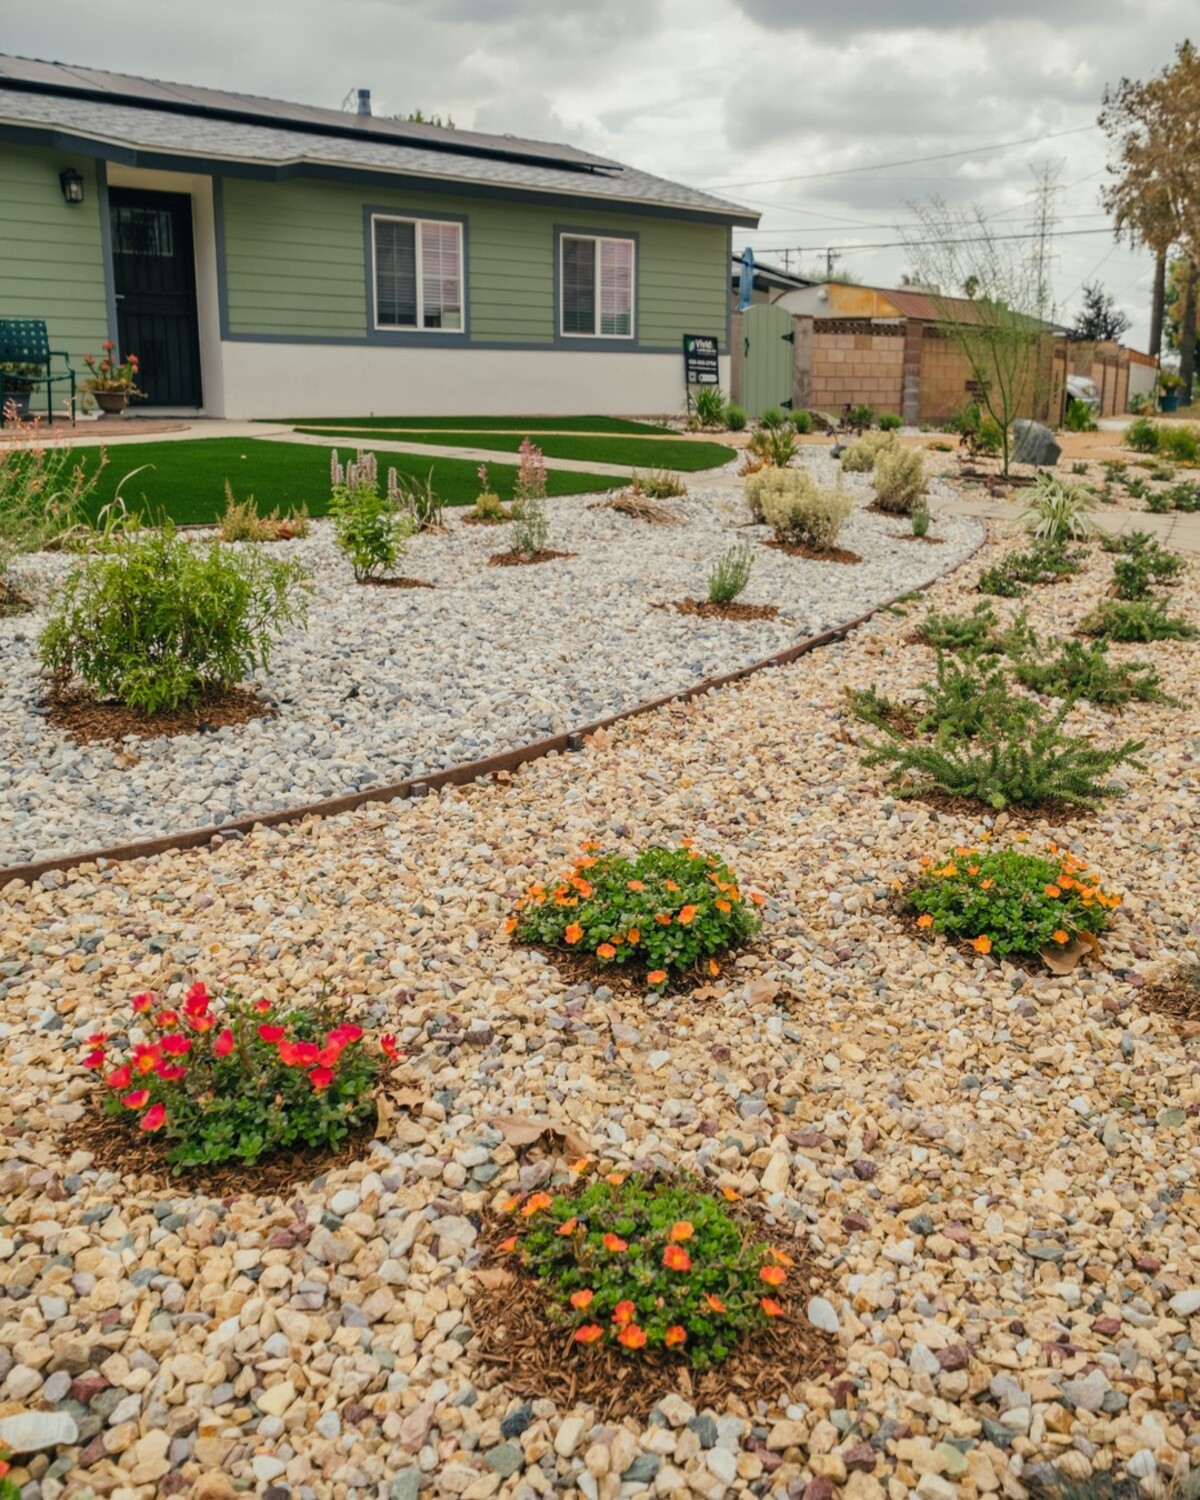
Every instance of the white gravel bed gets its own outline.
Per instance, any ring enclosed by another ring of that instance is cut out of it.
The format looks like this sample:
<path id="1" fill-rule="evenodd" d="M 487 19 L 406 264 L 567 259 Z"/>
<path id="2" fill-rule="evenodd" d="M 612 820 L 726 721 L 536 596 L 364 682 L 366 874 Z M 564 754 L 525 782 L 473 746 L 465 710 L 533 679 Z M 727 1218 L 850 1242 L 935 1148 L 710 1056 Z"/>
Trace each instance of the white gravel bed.
<path id="1" fill-rule="evenodd" d="M 866 511 L 870 487 L 860 475 L 846 478 L 863 497 L 838 541 L 864 558 L 858 565 L 816 563 L 758 545 L 745 602 L 780 606 L 776 620 L 743 623 L 686 616 L 652 606 L 704 595 L 711 564 L 737 539 L 767 540 L 767 530 L 747 526 L 738 489 L 698 489 L 675 504 L 686 524 L 650 527 L 575 497 L 550 502 L 552 548 L 574 555 L 534 566 L 490 567 L 488 557 L 509 547 L 509 528 L 465 525 L 453 515 L 446 534 L 417 537 L 396 570 L 435 587 L 407 590 L 356 586 L 323 521 L 307 539 L 272 547 L 272 555 L 301 557 L 315 578 L 308 630 L 289 630 L 255 684 L 278 715 L 210 733 L 78 745 L 45 721 L 35 645 L 43 614 L 0 620 L 0 866 L 183 830 L 351 792 L 501 752 L 727 672 L 857 616 L 951 567 L 969 553 L 983 534 L 974 519 L 942 515 L 933 527 L 944 543 L 893 542 L 908 522 Z M 43 598 L 73 559 L 50 553 L 25 561 L 21 575 Z M 809 458 L 816 468 L 835 467 L 824 454 Z"/>

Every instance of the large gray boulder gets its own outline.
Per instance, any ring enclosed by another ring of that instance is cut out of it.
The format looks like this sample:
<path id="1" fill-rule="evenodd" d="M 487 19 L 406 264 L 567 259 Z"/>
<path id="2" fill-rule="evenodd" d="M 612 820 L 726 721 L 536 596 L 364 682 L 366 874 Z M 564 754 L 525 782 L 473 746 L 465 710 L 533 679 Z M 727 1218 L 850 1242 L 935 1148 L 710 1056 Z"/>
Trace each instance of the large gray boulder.
<path id="1" fill-rule="evenodd" d="M 1011 425 L 1013 444 L 1011 460 L 1018 463 L 1050 467 L 1055 466 L 1062 452 L 1052 433 L 1046 426 L 1028 419 L 1016 419 Z"/>

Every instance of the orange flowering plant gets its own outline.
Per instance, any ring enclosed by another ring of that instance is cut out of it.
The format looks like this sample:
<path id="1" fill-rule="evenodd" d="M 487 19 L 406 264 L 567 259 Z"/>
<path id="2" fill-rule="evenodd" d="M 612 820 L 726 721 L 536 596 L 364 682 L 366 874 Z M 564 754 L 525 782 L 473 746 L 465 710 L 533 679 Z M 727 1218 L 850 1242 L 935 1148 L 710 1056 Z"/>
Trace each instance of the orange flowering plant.
<path id="1" fill-rule="evenodd" d="M 1106 928 L 1109 913 L 1121 904 L 1121 895 L 1107 893 L 1080 859 L 1050 843 L 1042 854 L 1011 848 L 979 849 L 962 847 L 943 862 L 924 857 L 922 875 L 906 896 L 920 927 L 956 941 L 971 940 L 977 951 L 1001 957 L 1011 954 L 1036 954 L 1045 949 L 1066 948 L 1079 934 L 1098 934 Z"/>
<path id="2" fill-rule="evenodd" d="M 233 996 L 215 1003 L 203 983 L 195 983 L 177 1008 L 145 992 L 131 998 L 135 1021 L 126 1035 L 114 1039 L 104 1032 L 88 1038 L 84 1066 L 95 1071 L 104 1088 L 104 1108 L 110 1116 L 128 1121 L 132 1130 L 159 1137 L 175 1170 L 234 1161 L 250 1164 L 283 1150 L 335 1148 L 354 1130 L 370 1123 L 375 1114 L 374 1093 L 382 1056 L 394 1061 L 401 1053 L 393 1036 L 379 1037 L 377 1050 L 366 1048 L 362 1027 L 337 1018 L 329 1004 L 282 1012 L 267 999 L 246 1003 Z"/>
<path id="3" fill-rule="evenodd" d="M 724 1203 L 697 1188 L 613 1174 L 574 1193 L 553 1196 L 543 1191 L 505 1203 L 519 1230 L 499 1245 L 508 1259 L 547 1288 L 552 1319 L 573 1331 L 570 1341 L 581 1346 L 610 1345 L 630 1352 L 672 1350 L 694 1368 L 703 1370 L 727 1357 L 740 1337 L 766 1325 L 771 1318 L 785 1317 L 792 1257 L 757 1241 Z"/>
<path id="4" fill-rule="evenodd" d="M 679 848 L 649 847 L 632 859 L 617 854 L 585 852 L 558 884 L 537 883 L 517 904 L 517 913 L 505 926 L 522 942 L 545 944 L 591 955 L 601 964 L 632 964 L 646 968 L 649 985 L 659 989 L 672 974 L 696 969 L 709 978 L 721 972 L 717 959 L 743 944 L 757 931 L 761 921 L 756 909 L 765 899 L 760 893 L 742 890 L 733 871 L 716 856 L 705 853 L 684 842 Z"/>

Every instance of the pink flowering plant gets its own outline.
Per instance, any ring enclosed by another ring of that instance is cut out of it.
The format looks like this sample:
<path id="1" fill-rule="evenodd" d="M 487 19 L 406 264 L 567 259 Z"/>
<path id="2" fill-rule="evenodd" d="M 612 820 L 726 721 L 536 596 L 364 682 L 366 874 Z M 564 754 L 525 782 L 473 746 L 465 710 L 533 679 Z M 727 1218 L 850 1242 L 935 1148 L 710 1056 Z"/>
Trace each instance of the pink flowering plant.
<path id="1" fill-rule="evenodd" d="M 176 1170 L 234 1162 L 252 1164 L 281 1151 L 336 1149 L 351 1132 L 370 1123 L 375 1114 L 374 1091 L 383 1059 L 394 1062 L 401 1054 L 394 1035 L 380 1036 L 377 1048 L 367 1047 L 362 1027 L 336 1018 L 328 1004 L 282 1012 L 268 999 L 247 1003 L 232 995 L 215 1002 L 202 982 L 190 987 L 179 1010 L 165 1005 L 149 992 L 136 994 L 130 1003 L 138 1021 L 121 1048 L 110 1050 L 110 1037 L 103 1032 L 88 1038 L 89 1051 L 82 1062 L 102 1079 L 106 1113 L 164 1141 L 166 1158 Z"/>
<path id="2" fill-rule="evenodd" d="M 139 360 L 137 354 L 128 354 L 124 360 L 117 360 L 113 341 L 105 341 L 103 345 L 104 353 L 98 358 L 90 354 L 83 357 L 88 370 L 84 385 L 89 391 L 118 392 L 133 396 L 146 394 L 137 388 L 139 373 Z"/>

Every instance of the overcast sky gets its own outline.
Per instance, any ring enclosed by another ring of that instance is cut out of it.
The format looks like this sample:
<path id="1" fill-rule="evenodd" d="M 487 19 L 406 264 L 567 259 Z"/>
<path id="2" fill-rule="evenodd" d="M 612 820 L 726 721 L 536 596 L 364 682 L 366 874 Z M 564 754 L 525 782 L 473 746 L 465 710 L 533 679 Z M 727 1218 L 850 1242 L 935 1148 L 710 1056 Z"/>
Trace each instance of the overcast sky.
<path id="1" fill-rule="evenodd" d="M 571 142 L 763 210 L 762 226 L 749 236 L 760 258 L 806 267 L 823 265 L 826 247 L 842 248 L 840 267 L 862 281 L 892 285 L 911 264 L 905 248 L 853 249 L 898 239 L 897 226 L 912 223 L 911 203 L 939 194 L 952 204 L 980 203 L 1001 231 L 1022 235 L 1031 228 L 1032 167 L 1045 162 L 1058 168 L 1053 274 L 1057 316 L 1070 321 L 1084 280 L 1100 279 L 1134 321 L 1127 341 L 1145 347 L 1151 267 L 1147 256 L 1115 246 L 1097 199 L 1106 160 L 1103 134 L 1094 126 L 1104 87 L 1124 75 L 1146 78 L 1170 62 L 1190 8 L 1176 0 L 862 0 L 852 5 L 800 0 L 340 0 L 215 0 L 193 7 L 123 0 L 116 11 L 90 0 L 54 0 L 40 6 L 0 0 L 1 50 L 336 107 L 358 86 L 371 88 L 377 113 L 422 110 L 452 115 L 458 125 Z"/>

